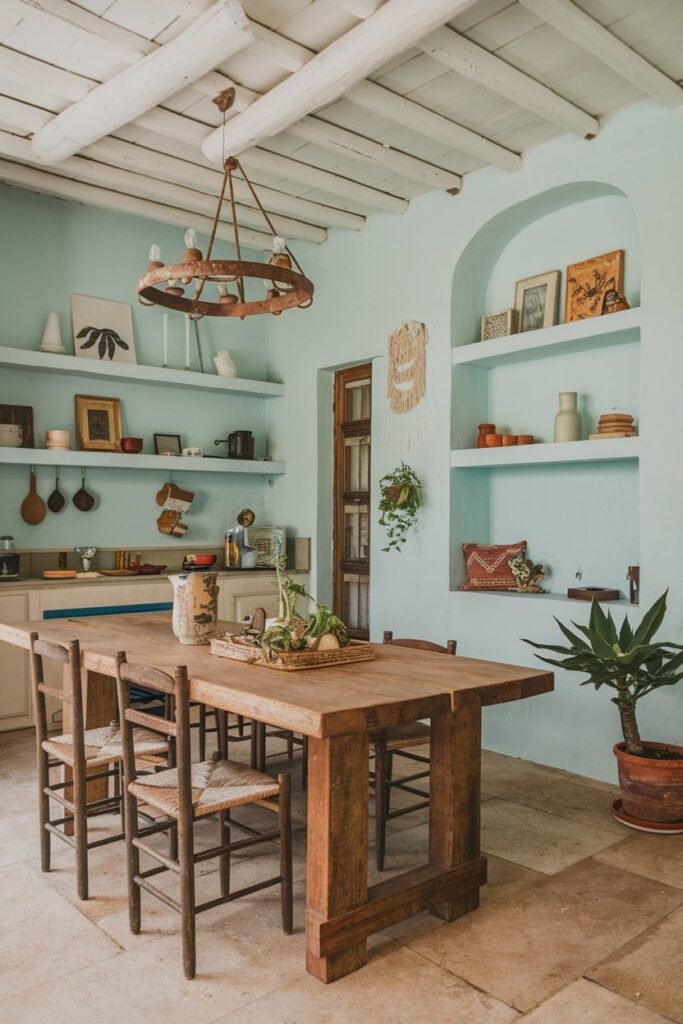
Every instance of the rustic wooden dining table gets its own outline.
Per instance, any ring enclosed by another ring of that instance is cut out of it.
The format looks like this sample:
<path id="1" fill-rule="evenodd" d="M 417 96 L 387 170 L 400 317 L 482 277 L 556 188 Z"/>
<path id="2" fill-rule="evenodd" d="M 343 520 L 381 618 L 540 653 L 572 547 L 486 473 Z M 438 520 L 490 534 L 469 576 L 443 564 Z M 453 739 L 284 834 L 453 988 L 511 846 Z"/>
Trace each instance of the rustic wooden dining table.
<path id="1" fill-rule="evenodd" d="M 191 700 L 309 736 L 307 851 L 306 968 L 323 982 L 332 982 L 367 963 L 367 936 L 426 909 L 449 922 L 479 907 L 479 889 L 486 881 L 486 861 L 480 850 L 481 708 L 550 692 L 554 684 L 551 672 L 385 645 L 373 645 L 374 661 L 288 673 L 213 657 L 208 647 L 181 646 L 172 634 L 170 612 L 153 612 L 8 624 L 0 624 L 0 640 L 28 649 L 31 631 L 59 643 L 78 638 L 81 645 L 87 728 L 107 724 L 115 717 L 114 654 L 124 650 L 129 660 L 171 671 L 180 663 L 188 667 Z M 421 719 L 431 720 L 431 764 L 428 862 L 369 887 L 368 882 L 368 820 L 369 736 L 373 730 Z M 235 624 L 220 623 L 222 630 L 236 629 Z"/>

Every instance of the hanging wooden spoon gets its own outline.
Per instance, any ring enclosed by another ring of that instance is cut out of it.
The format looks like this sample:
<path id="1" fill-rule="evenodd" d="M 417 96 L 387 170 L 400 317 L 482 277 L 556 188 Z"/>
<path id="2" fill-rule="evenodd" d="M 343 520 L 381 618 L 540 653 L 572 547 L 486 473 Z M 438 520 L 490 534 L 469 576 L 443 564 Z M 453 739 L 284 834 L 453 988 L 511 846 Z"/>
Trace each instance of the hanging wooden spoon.
<path id="1" fill-rule="evenodd" d="M 84 467 L 82 470 L 82 480 L 80 488 L 73 497 L 72 501 L 76 508 L 82 511 L 86 512 L 91 510 L 95 504 L 95 498 L 85 488 L 85 481 L 86 471 Z"/>
<path id="2" fill-rule="evenodd" d="M 62 510 L 65 504 L 65 499 L 60 490 L 59 489 L 59 467 L 57 467 L 55 473 L 55 488 L 48 498 L 47 502 L 47 506 L 50 511 L 54 513 L 57 513 Z"/>
<path id="3" fill-rule="evenodd" d="M 36 477 L 34 467 L 30 467 L 30 489 L 29 493 L 22 503 L 20 511 L 24 521 L 31 525 L 36 525 L 42 521 L 46 515 L 47 509 L 44 501 L 36 492 Z"/>

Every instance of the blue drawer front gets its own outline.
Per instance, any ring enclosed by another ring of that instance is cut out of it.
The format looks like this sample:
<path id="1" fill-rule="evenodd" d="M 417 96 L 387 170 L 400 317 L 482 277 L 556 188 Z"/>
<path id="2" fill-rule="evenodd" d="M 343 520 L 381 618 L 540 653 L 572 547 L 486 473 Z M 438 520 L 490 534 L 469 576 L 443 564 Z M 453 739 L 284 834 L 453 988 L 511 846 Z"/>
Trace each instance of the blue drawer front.
<path id="1" fill-rule="evenodd" d="M 166 611 L 172 610 L 173 606 L 172 602 L 160 602 L 156 603 L 107 606 L 44 610 L 43 619 L 73 618 L 91 616 L 125 614 L 137 612 Z"/>

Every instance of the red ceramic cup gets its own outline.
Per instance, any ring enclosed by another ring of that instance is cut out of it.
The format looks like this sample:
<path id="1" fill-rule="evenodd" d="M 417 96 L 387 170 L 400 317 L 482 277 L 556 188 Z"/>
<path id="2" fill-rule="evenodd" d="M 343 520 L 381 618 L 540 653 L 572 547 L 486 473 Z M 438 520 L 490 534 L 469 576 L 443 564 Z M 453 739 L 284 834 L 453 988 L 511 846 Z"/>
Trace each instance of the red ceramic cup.
<path id="1" fill-rule="evenodd" d="M 137 454 L 141 452 L 143 447 L 143 439 L 135 437 L 125 437 L 120 440 L 120 445 L 122 452 L 132 454 Z"/>

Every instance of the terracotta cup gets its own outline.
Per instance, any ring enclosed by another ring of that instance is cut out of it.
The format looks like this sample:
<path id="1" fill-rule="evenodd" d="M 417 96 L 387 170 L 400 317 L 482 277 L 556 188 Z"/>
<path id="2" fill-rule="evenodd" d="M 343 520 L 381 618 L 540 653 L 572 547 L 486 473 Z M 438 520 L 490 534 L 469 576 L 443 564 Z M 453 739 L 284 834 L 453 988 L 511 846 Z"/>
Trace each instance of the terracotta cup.
<path id="1" fill-rule="evenodd" d="M 502 434 L 502 446 L 512 446 L 518 444 L 518 436 L 511 434 Z"/>
<path id="2" fill-rule="evenodd" d="M 517 444 L 519 445 L 534 444 L 534 435 L 526 435 L 522 434 L 517 436 Z"/>
<path id="3" fill-rule="evenodd" d="M 485 435 L 486 445 L 488 447 L 498 447 L 502 446 L 503 439 L 503 435 L 494 433 Z"/>

